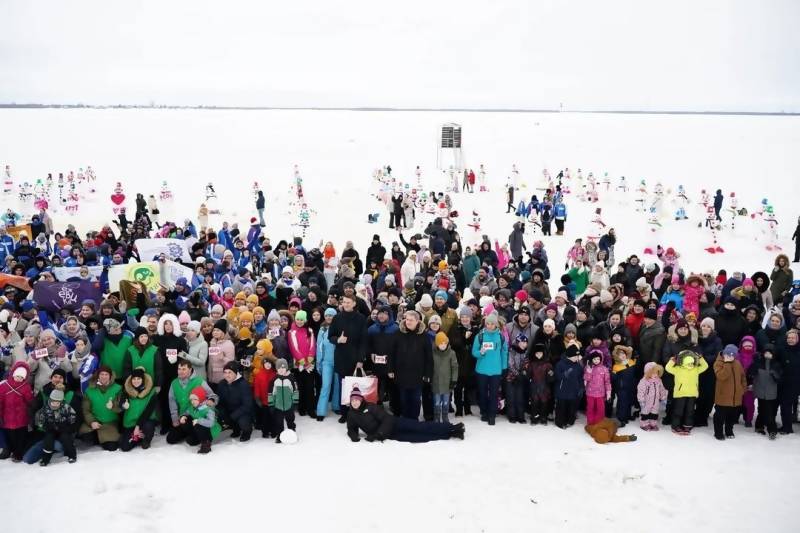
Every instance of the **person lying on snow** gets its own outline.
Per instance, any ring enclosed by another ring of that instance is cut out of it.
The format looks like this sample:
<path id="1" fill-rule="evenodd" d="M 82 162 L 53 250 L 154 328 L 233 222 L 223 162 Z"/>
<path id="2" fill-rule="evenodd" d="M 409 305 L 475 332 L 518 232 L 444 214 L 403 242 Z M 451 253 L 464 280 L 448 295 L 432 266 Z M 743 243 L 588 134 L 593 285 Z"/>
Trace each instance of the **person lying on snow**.
<path id="1" fill-rule="evenodd" d="M 455 424 L 432 422 L 426 422 L 390 415 L 380 406 L 366 402 L 358 387 L 353 387 L 350 397 L 350 408 L 347 414 L 347 433 L 352 442 L 360 442 L 359 430 L 366 433 L 368 442 L 388 440 L 417 443 L 428 442 L 434 440 L 447 440 L 454 437 L 463 440 L 465 435 L 465 428 L 463 423 Z"/>

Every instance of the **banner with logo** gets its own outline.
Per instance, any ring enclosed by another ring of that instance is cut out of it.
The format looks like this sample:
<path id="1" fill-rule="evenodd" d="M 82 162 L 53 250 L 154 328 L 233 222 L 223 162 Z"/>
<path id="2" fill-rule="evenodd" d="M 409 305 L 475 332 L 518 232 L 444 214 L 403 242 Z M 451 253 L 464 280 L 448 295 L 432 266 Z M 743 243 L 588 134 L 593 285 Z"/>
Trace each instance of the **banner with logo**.
<path id="1" fill-rule="evenodd" d="M 185 240 L 166 238 L 150 238 L 148 239 L 138 239 L 134 243 L 139 253 L 139 258 L 143 261 L 151 261 L 163 253 L 168 260 L 177 261 L 191 262 L 192 260 Z"/>
<path id="2" fill-rule="evenodd" d="M 109 267 L 108 276 L 109 291 L 115 291 L 119 290 L 119 284 L 121 280 L 125 280 L 141 282 L 146 286 L 148 290 L 155 292 L 161 288 L 161 265 L 157 262 L 149 261 L 151 262 L 133 263 L 122 265 L 116 265 Z"/>
<path id="3" fill-rule="evenodd" d="M 79 310 L 83 301 L 89 298 L 98 304 L 102 301 L 103 295 L 99 283 L 86 281 L 68 282 L 50 282 L 40 281 L 35 284 L 33 292 L 33 300 L 38 304 L 39 308 L 52 312 L 57 313 L 64 309 L 75 311 Z"/>
<path id="4" fill-rule="evenodd" d="M 186 279 L 188 284 L 191 286 L 191 281 L 194 273 L 192 269 L 184 266 L 181 264 L 168 260 L 164 262 L 166 263 L 160 264 L 160 269 L 161 281 L 163 285 L 167 286 L 170 290 L 174 289 L 177 280 L 182 277 Z"/>
<path id="5" fill-rule="evenodd" d="M 66 281 L 72 278 L 79 278 L 81 267 L 56 267 L 52 269 L 54 277 L 59 281 Z M 88 266 L 89 274 L 99 280 L 102 277 L 104 266 Z"/>

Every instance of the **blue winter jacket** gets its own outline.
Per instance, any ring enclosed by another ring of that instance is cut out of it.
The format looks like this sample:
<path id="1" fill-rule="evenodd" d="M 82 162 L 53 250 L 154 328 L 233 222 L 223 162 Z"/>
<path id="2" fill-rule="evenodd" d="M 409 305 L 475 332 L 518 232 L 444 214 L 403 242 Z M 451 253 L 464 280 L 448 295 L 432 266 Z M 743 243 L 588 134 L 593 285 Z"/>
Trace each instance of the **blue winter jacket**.
<path id="1" fill-rule="evenodd" d="M 555 370 L 556 383 L 555 384 L 555 398 L 561 400 L 577 400 L 581 395 L 584 389 L 583 380 L 583 368 L 579 362 L 574 362 L 563 356 L 556 365 Z"/>
<path id="2" fill-rule="evenodd" d="M 499 329 L 491 332 L 483 328 L 476 338 L 476 342 L 473 343 L 472 354 L 477 360 L 475 368 L 475 372 L 482 375 L 491 376 L 501 375 L 508 367 L 508 346 Z M 487 343 L 493 344 L 484 354 L 480 353 L 482 346 Z"/>
<path id="3" fill-rule="evenodd" d="M 553 214 L 555 219 L 566 220 L 567 216 L 567 210 L 565 204 L 559 203 L 554 206 Z"/>
<path id="4" fill-rule="evenodd" d="M 334 354 L 336 345 L 329 341 L 328 337 L 329 327 L 322 326 L 317 335 L 316 360 L 317 370 L 321 370 L 323 368 L 333 368 L 334 364 Z"/>
<path id="5" fill-rule="evenodd" d="M 15 244 L 13 238 L 9 235 L 5 235 L 0 238 L 0 265 L 4 265 L 6 257 L 13 254 L 15 248 Z"/>

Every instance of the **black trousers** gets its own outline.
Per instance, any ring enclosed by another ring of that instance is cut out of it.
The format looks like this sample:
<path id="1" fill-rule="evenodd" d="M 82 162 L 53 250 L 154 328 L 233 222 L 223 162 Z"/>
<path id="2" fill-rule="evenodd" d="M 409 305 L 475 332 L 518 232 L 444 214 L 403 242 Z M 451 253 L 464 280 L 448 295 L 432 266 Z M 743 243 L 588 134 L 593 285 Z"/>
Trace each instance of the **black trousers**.
<path id="1" fill-rule="evenodd" d="M 293 410 L 285 411 L 278 410 L 273 408 L 272 411 L 272 416 L 274 424 L 273 434 L 279 435 L 284 429 L 284 422 L 288 429 L 294 430 L 296 429 L 295 420 L 295 414 Z"/>
<path id="2" fill-rule="evenodd" d="M 46 431 L 44 435 L 42 447 L 43 452 L 51 454 L 54 452 L 55 441 L 57 440 L 61 442 L 64 451 L 64 455 L 69 458 L 76 458 L 76 450 L 74 442 L 74 433 L 70 431 L 65 430 L 61 431 Z"/>
<path id="3" fill-rule="evenodd" d="M 274 423 L 272 414 L 271 409 L 267 406 L 257 407 L 257 414 L 259 422 L 263 437 L 269 437 L 273 435 Z"/>
<path id="4" fill-rule="evenodd" d="M 133 441 L 134 428 L 124 428 L 119 443 L 119 449 L 125 452 L 130 451 L 139 444 L 143 442 L 150 442 L 153 438 L 155 430 L 155 421 L 151 420 L 144 421 L 140 427 L 140 428 L 144 435 L 142 441 Z"/>
<path id="5" fill-rule="evenodd" d="M 704 426 L 708 424 L 708 418 L 714 405 L 715 386 L 716 378 L 713 372 L 703 372 L 699 377 L 699 396 L 695 403 L 695 407 L 694 426 Z"/>
<path id="6" fill-rule="evenodd" d="M 299 389 L 299 394 L 298 411 L 301 416 L 308 414 L 316 414 L 315 385 L 315 376 L 316 372 L 310 372 L 295 370 L 294 373 Z"/>
<path id="7" fill-rule="evenodd" d="M 21 428 L 13 429 L 6 429 L 4 430 L 6 437 L 8 449 L 10 451 L 13 458 L 21 460 L 27 448 L 28 440 L 28 430 L 26 426 Z"/>
<path id="8" fill-rule="evenodd" d="M 569 400 L 557 399 L 555 405 L 555 422 L 557 426 L 562 428 L 575 423 L 577 413 L 578 399 L 573 399 Z"/>
<path id="9" fill-rule="evenodd" d="M 557 227 L 557 233 L 562 234 L 563 234 L 565 220 L 555 219 L 556 229 Z"/>
<path id="10" fill-rule="evenodd" d="M 794 409 L 797 403 L 798 395 L 793 393 L 793 391 L 788 387 L 784 387 L 783 390 L 779 391 L 781 420 L 782 424 L 782 430 L 785 431 L 792 432 L 792 426 L 794 418 Z"/>
<path id="11" fill-rule="evenodd" d="M 446 440 L 450 438 L 450 424 L 433 422 L 423 422 L 406 418 L 395 417 L 392 433 L 389 439 L 405 442 L 417 443 L 428 442 L 434 440 Z"/>
<path id="12" fill-rule="evenodd" d="M 690 429 L 693 427 L 694 413 L 694 406 L 696 398 L 692 397 L 684 397 L 680 398 L 674 398 L 672 402 L 671 425 L 673 429 L 683 428 Z"/>
<path id="13" fill-rule="evenodd" d="M 192 425 L 192 421 L 187 421 L 187 423 L 182 423 L 176 428 L 174 427 L 170 429 L 167 435 L 167 442 L 170 444 L 175 444 L 184 440 L 189 444 L 193 446 L 196 445 L 205 440 L 211 441 L 210 429 L 199 425 Z"/>
<path id="14" fill-rule="evenodd" d="M 713 419 L 715 437 L 729 436 L 733 436 L 733 426 L 738 419 L 741 407 L 720 406 L 716 404 Z"/>
<path id="15" fill-rule="evenodd" d="M 538 399 L 531 399 L 531 420 L 546 421 L 548 414 L 548 404 L 549 402 Z"/>
<path id="16" fill-rule="evenodd" d="M 758 409 L 755 424 L 755 430 L 763 430 L 765 426 L 768 433 L 776 433 L 777 429 L 775 417 L 776 417 L 778 403 L 777 399 L 773 400 L 757 399 L 758 403 Z"/>
<path id="17" fill-rule="evenodd" d="M 470 394 L 474 394 L 475 388 L 474 379 L 469 379 L 459 378 L 459 379 L 453 392 L 454 400 L 457 412 L 471 413 L 471 407 Z M 470 383 L 471 380 L 474 383 Z"/>

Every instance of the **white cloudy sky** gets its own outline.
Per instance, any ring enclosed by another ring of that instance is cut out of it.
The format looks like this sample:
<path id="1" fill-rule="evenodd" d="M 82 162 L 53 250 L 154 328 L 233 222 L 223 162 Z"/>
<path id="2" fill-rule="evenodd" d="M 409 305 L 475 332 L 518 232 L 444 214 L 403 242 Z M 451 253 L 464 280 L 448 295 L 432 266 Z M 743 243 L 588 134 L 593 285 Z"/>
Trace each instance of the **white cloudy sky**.
<path id="1" fill-rule="evenodd" d="M 800 111 L 800 0 L 675 0 L 664 3 L 640 0 L 436 0 L 391 2 L 378 0 L 277 1 L 135 0 L 1 0 L 0 5 L 0 102 L 97 103 L 144 103 L 285 106 L 346 106 L 518 108 L 557 108 L 562 101 L 566 109 L 624 109 Z"/>

